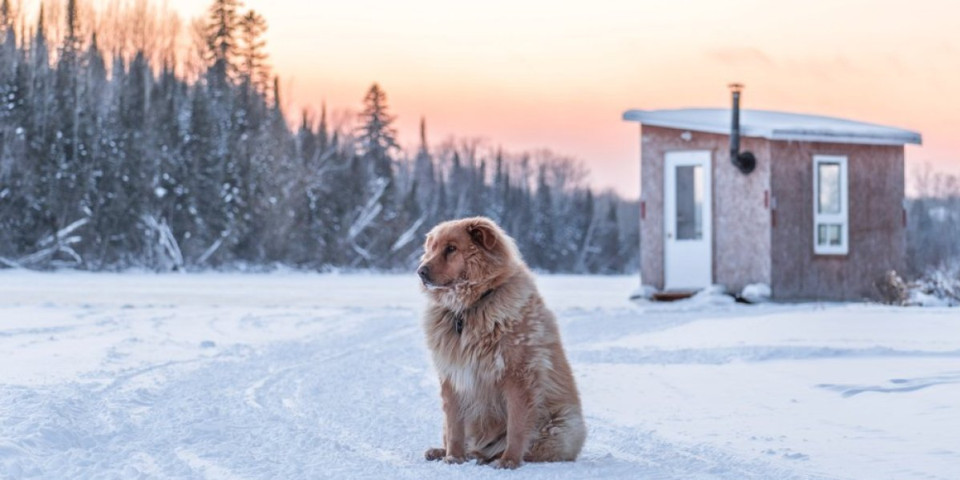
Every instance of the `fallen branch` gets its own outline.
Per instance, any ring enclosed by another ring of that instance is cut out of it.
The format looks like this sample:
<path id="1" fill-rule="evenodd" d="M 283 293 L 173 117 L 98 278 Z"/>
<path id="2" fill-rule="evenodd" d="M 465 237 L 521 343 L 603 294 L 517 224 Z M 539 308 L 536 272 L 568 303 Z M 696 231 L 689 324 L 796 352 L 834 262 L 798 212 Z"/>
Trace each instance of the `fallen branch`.
<path id="1" fill-rule="evenodd" d="M 24 256 L 17 260 L 12 262 L 8 260 L 3 263 L 8 264 L 16 264 L 20 268 L 51 260 L 57 253 L 63 253 L 71 257 L 76 264 L 80 264 L 83 262 L 82 257 L 70 246 L 82 242 L 82 237 L 78 235 L 70 235 L 81 227 L 89 223 L 90 219 L 87 217 L 78 220 L 59 230 L 52 235 L 43 238 L 37 243 L 43 248 L 33 253 Z"/>
<path id="2" fill-rule="evenodd" d="M 2 265 L 8 268 L 18 269 L 22 269 L 24 267 L 17 262 L 3 257 L 0 257 L 0 265 Z"/>
<path id="3" fill-rule="evenodd" d="M 221 246 L 229 234 L 230 232 L 229 230 L 222 233 L 220 238 L 219 238 L 198 258 L 197 263 L 202 264 L 206 262 Z"/>
<path id="4" fill-rule="evenodd" d="M 181 269 L 184 263 L 182 252 L 174 234 L 164 218 L 157 220 L 153 215 L 144 215 L 141 218 L 147 227 L 155 231 L 157 235 L 158 245 L 160 249 L 172 263 L 175 270 Z"/>
<path id="5" fill-rule="evenodd" d="M 426 215 L 419 218 L 414 224 L 399 236 L 391 248 L 391 252 L 395 252 L 406 246 L 415 239 L 417 231 L 426 220 Z"/>
<path id="6" fill-rule="evenodd" d="M 89 223 L 90 219 L 88 216 L 80 219 L 61 229 L 54 234 L 44 238 L 37 243 L 41 246 L 47 246 L 55 242 L 62 243 L 62 238 L 72 233 L 79 228 Z"/>
<path id="7" fill-rule="evenodd" d="M 379 201 L 386 190 L 388 182 L 383 179 L 377 179 L 377 188 L 361 210 L 357 218 L 353 223 L 348 230 L 348 240 L 352 242 L 355 238 L 367 228 L 370 224 L 382 211 L 382 206 Z"/>

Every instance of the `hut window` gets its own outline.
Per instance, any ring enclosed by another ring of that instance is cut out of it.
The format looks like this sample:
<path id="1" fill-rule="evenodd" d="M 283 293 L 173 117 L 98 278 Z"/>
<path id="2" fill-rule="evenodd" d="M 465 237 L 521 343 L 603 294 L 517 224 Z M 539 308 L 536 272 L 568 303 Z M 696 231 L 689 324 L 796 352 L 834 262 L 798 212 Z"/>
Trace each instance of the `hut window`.
<path id="1" fill-rule="evenodd" d="M 701 240 L 703 236 L 703 170 L 700 165 L 676 167 L 676 234 L 677 240 Z"/>
<path id="2" fill-rule="evenodd" d="M 841 156 L 822 156 L 818 155 L 813 157 L 814 183 L 813 187 L 814 193 L 814 254 L 835 254 L 844 255 L 848 253 L 848 194 L 847 157 Z"/>

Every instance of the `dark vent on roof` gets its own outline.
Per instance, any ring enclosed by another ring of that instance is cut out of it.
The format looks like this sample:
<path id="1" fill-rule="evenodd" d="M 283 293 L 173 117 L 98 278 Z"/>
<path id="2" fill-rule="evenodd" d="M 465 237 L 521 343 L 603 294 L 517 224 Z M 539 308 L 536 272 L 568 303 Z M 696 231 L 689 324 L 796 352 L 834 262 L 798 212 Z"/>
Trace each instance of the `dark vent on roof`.
<path id="1" fill-rule="evenodd" d="M 729 85 L 732 93 L 732 119 L 730 139 L 730 157 L 731 161 L 742 173 L 747 174 L 751 173 L 756 167 L 756 158 L 753 153 L 748 151 L 740 152 L 740 123 L 739 119 L 740 109 L 740 94 L 743 88 L 742 84 L 734 83 Z"/>

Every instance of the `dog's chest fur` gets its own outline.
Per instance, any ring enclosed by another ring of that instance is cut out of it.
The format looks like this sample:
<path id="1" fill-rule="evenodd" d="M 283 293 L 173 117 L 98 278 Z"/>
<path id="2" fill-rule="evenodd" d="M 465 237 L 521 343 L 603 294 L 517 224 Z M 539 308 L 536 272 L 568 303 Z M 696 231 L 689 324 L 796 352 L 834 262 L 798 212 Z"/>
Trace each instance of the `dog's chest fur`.
<path id="1" fill-rule="evenodd" d="M 492 318 L 485 312 L 469 312 L 459 315 L 447 310 L 439 308 L 433 311 L 428 321 L 428 342 L 437 369 L 441 377 L 449 380 L 457 391 L 463 393 L 473 392 L 480 388 L 494 384 L 502 378 L 505 363 L 500 344 L 508 327 L 502 319 Z M 462 332 L 457 332 L 456 325 L 458 321 L 462 322 Z"/>

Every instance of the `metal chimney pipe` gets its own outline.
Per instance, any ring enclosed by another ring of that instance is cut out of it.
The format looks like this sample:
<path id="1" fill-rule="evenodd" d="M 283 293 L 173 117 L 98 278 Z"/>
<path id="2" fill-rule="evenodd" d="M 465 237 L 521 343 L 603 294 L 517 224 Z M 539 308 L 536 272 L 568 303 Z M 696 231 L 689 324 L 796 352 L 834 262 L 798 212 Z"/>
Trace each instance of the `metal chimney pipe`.
<path id="1" fill-rule="evenodd" d="M 732 119 L 730 141 L 730 156 L 731 162 L 739 167 L 740 163 L 738 159 L 740 151 L 740 123 L 739 119 L 740 107 L 740 94 L 744 85 L 737 83 L 733 83 L 729 85 L 732 94 Z"/>
<path id="2" fill-rule="evenodd" d="M 756 168 L 756 156 L 750 151 L 740 152 L 740 94 L 744 85 L 737 83 L 729 84 L 732 94 L 732 120 L 730 140 L 730 161 L 744 174 L 749 174 Z"/>

